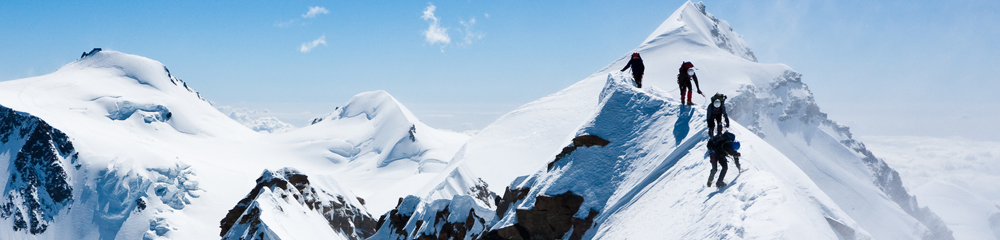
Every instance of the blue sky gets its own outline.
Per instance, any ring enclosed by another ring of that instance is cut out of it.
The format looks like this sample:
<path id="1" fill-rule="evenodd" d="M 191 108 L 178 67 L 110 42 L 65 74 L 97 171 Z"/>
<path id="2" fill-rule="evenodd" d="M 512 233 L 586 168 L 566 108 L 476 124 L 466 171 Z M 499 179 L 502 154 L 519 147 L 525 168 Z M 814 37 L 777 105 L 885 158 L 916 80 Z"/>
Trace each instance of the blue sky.
<path id="1" fill-rule="evenodd" d="M 96 1 L 0 1 L 0 43 L 5 49 L 0 58 L 0 81 L 47 74 L 78 58 L 80 53 L 96 46 L 143 56 L 163 62 L 170 70 L 215 103 L 268 110 L 296 126 L 341 104 L 358 92 L 382 89 L 391 93 L 430 125 L 459 131 L 482 128 L 501 114 L 577 82 L 635 47 L 685 1 L 250 1 L 228 2 L 184 1 L 148 2 Z M 823 110 L 861 135 L 895 135 L 960 136 L 975 139 L 1000 140 L 1000 128 L 991 125 L 998 114 L 1000 63 L 999 1 L 752 1 L 722 0 L 705 2 L 709 12 L 726 21 L 751 45 L 761 63 L 785 63 L 802 74 Z M 448 36 L 447 43 L 425 33 L 432 25 Z"/>

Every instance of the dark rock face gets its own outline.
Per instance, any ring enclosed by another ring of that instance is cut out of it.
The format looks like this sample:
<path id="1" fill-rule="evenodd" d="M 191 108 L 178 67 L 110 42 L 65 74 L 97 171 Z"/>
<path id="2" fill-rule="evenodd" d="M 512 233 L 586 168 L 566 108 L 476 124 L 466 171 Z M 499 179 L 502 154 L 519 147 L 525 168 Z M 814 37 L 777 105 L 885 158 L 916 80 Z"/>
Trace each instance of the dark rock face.
<path id="1" fill-rule="evenodd" d="M 584 146 L 588 147 L 598 145 L 603 147 L 610 143 L 610 142 L 604 139 L 597 136 L 591 135 L 584 135 L 576 137 L 572 140 L 574 146 Z"/>
<path id="2" fill-rule="evenodd" d="M 522 200 L 526 197 L 530 191 L 530 188 L 523 188 L 511 190 L 509 187 L 507 187 L 504 194 L 503 198 L 497 202 L 496 215 L 502 218 L 506 214 L 508 210 L 510 205 Z"/>
<path id="3" fill-rule="evenodd" d="M 227 216 L 220 221 L 221 235 L 226 239 L 248 239 L 262 237 L 268 229 L 261 229 L 263 226 L 260 217 L 261 210 L 254 203 L 263 189 L 268 188 L 271 192 L 286 194 L 294 198 L 298 203 L 322 214 L 327 220 L 330 227 L 336 231 L 341 232 L 353 239 L 364 239 L 374 235 L 376 228 L 376 221 L 366 212 L 355 206 L 342 195 L 329 193 L 321 189 L 313 188 L 310 184 L 307 176 L 293 169 L 286 168 L 274 172 L 267 170 L 256 180 L 257 184 L 250 193 L 228 212 Z M 245 225 L 249 230 L 242 232 L 229 232 L 237 225 Z"/>
<path id="4" fill-rule="evenodd" d="M 548 164 L 547 169 L 551 170 L 555 163 L 559 161 L 559 160 L 573 152 L 576 148 L 581 147 L 589 147 L 597 145 L 603 147 L 610 143 L 610 142 L 604 139 L 594 135 L 583 135 L 575 137 L 572 141 L 574 143 L 570 146 L 564 147 L 561 152 L 557 155 L 553 161 Z"/>
<path id="5" fill-rule="evenodd" d="M 406 200 L 403 198 L 399 198 L 396 208 L 381 216 L 377 223 L 376 231 L 392 231 L 394 235 L 403 236 L 409 236 L 408 232 L 405 230 L 405 226 L 412 216 L 414 209 L 401 209 L 402 203 Z M 387 219 L 389 221 L 387 226 L 386 223 Z M 419 201 L 418 197 L 415 201 Z"/>
<path id="6" fill-rule="evenodd" d="M 0 207 L 0 218 L 14 218 L 14 231 L 26 230 L 32 234 L 44 233 L 56 214 L 73 201 L 72 188 L 67 170 L 62 159 L 68 159 L 72 165 L 76 160 L 75 150 L 67 135 L 57 129 L 53 128 L 44 121 L 27 113 L 17 112 L 0 105 L 0 148 L 20 149 L 8 167 L 10 174 Z"/>
<path id="7" fill-rule="evenodd" d="M 483 239 L 556 239 L 561 238 L 571 231 L 569 239 L 582 239 L 583 235 L 592 227 L 594 218 L 599 213 L 591 208 L 586 219 L 575 218 L 574 216 L 584 201 L 583 197 L 570 192 L 554 196 L 540 195 L 536 197 L 535 206 L 531 209 L 519 209 L 515 210 L 517 220 L 516 224 L 491 231 L 484 235 Z"/>

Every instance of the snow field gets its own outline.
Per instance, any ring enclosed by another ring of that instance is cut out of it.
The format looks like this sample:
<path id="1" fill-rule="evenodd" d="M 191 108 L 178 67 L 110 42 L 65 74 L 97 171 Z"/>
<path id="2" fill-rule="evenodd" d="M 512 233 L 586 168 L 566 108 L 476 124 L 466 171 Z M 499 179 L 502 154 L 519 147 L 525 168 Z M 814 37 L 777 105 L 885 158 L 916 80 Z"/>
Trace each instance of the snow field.
<path id="1" fill-rule="evenodd" d="M 366 200 L 368 211 L 378 215 L 394 207 L 396 199 L 416 191 L 445 166 L 468 136 L 434 129 L 418 121 L 399 102 L 383 91 L 363 93 L 335 112 L 349 115 L 328 117 L 326 121 L 284 133 L 262 134 L 251 130 L 221 113 L 179 79 L 171 75 L 161 63 L 146 58 L 113 51 L 102 51 L 67 65 L 51 74 L 31 78 L 2 82 L 0 89 L 0 105 L 37 116 L 68 135 L 79 153 L 80 168 L 75 168 L 63 160 L 73 184 L 73 203 L 55 217 L 54 223 L 45 233 L 34 235 L 2 229 L 0 235 L 17 239 L 117 238 L 128 239 L 197 239 L 216 238 L 219 233 L 219 221 L 254 185 L 254 181 L 264 169 L 276 169 L 293 166 L 310 176 L 331 175 L 341 184 Z M 16 146 L 8 144 L 8 157 L 13 158 Z M 146 204 L 146 209 L 139 211 L 139 199 Z"/>

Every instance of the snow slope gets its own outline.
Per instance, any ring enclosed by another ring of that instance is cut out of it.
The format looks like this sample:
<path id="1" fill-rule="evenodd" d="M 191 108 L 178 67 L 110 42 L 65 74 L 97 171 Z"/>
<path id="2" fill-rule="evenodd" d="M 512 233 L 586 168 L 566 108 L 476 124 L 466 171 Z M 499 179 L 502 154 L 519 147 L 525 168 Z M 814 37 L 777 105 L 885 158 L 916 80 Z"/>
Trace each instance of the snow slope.
<path id="1" fill-rule="evenodd" d="M 4 226 L 15 226 L 19 216 L 25 216 L 33 202 L 44 202 L 44 214 L 38 215 L 35 230 L 30 227 L 31 219 L 24 219 L 29 227 L 0 227 L 0 239 L 195 239 L 218 238 L 220 231 L 219 220 L 255 187 L 255 180 L 264 170 L 294 167 L 307 176 L 328 176 L 354 196 L 370 200 L 362 207 L 378 214 L 393 208 L 396 199 L 416 191 L 440 170 L 468 137 L 462 134 L 438 131 L 421 123 L 387 93 L 379 91 L 360 94 L 326 121 L 284 133 L 264 134 L 256 132 L 224 115 L 182 81 L 171 74 L 163 64 L 143 57 L 112 51 L 99 51 L 73 62 L 50 74 L 0 83 L 0 106 L 13 116 L 7 126 L 38 132 L 40 141 L 28 141 L 31 135 L 19 134 L 0 143 L 1 177 L 16 184 L 6 187 L 0 203 L 25 214 L 0 214 Z M 52 182 L 49 188 L 24 174 L 34 172 L 50 176 L 65 175 L 65 187 Z M 55 197 L 54 193 L 42 192 L 43 188 L 71 192 L 71 198 Z M 18 172 L 21 161 L 30 167 Z M 47 139 L 60 139 L 52 144 Z"/>
<path id="2" fill-rule="evenodd" d="M 851 137 L 846 127 L 838 125 L 819 110 L 801 76 L 785 65 L 756 63 L 750 49 L 727 24 L 706 13 L 704 4 L 687 2 L 675 12 L 641 44 L 633 51 L 641 54 L 647 67 L 643 83 L 650 91 L 678 93 L 661 89 L 676 89 L 674 68 L 684 61 L 693 61 L 701 82 L 700 88 L 710 95 L 717 92 L 730 96 L 728 103 L 732 119 L 746 127 L 743 136 L 756 135 L 796 166 L 865 232 L 877 239 L 951 239 L 951 233 L 940 219 L 928 209 L 918 207 L 916 200 L 903 188 L 898 174 Z M 624 66 L 630 53 L 626 53 L 603 69 L 568 88 L 525 105 L 505 115 L 473 137 L 453 159 L 446 170 L 423 190 L 429 199 L 448 198 L 455 194 L 473 194 L 467 186 L 478 179 L 484 180 L 493 192 L 503 192 L 502 188 L 520 176 L 532 174 L 547 163 L 599 109 L 599 97 L 607 76 Z M 699 95 L 694 102 L 704 104 L 708 102 Z"/>
<path id="3" fill-rule="evenodd" d="M 517 209 L 532 209 L 537 195 L 555 196 L 569 192 L 581 195 L 584 201 L 574 216 L 584 220 L 592 209 L 599 213 L 593 219 L 594 231 L 588 231 L 584 238 L 609 239 L 715 239 L 720 238 L 751 239 L 871 239 L 869 235 L 863 230 L 809 179 L 794 163 L 756 136 L 747 134 L 738 137 L 743 144 L 743 167 L 748 171 L 741 173 L 733 167 L 725 178 L 732 186 L 720 189 L 704 187 L 711 166 L 707 160 L 705 113 L 669 100 L 662 91 L 636 89 L 619 74 L 611 74 L 601 94 L 602 100 L 598 111 L 574 135 L 595 135 L 609 141 L 609 145 L 578 148 L 555 162 L 550 169 L 543 168 L 511 189 L 531 189 L 527 198 L 510 208 L 495 229 L 518 223 Z M 735 124 L 733 130 L 746 130 Z"/>

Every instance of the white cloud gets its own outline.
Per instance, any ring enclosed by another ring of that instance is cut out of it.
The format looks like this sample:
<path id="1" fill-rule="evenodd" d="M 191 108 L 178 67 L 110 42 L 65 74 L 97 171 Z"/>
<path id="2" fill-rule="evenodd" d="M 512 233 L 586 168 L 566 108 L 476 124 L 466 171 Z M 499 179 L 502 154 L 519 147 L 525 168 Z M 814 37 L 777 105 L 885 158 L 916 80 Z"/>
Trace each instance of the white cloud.
<path id="1" fill-rule="evenodd" d="M 299 20 L 297 19 L 291 19 L 291 20 L 280 22 L 275 23 L 275 26 L 283 28 L 286 27 L 288 27 L 294 24 Z"/>
<path id="2" fill-rule="evenodd" d="M 316 7 L 310 7 L 308 12 L 307 13 L 302 15 L 303 18 L 313 18 L 321 14 L 328 14 L 329 12 L 326 8 L 318 6 L 314 6 Z"/>
<path id="3" fill-rule="evenodd" d="M 325 35 L 324 35 L 310 42 L 305 42 L 301 44 L 300 48 L 300 52 L 304 53 L 308 53 L 309 52 L 314 48 L 322 44 L 322 45 L 326 46 Z"/>
<path id="4" fill-rule="evenodd" d="M 306 13 L 301 15 L 302 18 L 298 18 L 292 19 L 286 21 L 282 21 L 275 23 L 275 26 L 282 28 L 289 27 L 295 25 L 306 25 L 305 21 L 300 23 L 302 19 L 314 18 L 320 15 L 324 14 L 328 14 L 330 12 L 326 8 L 318 6 L 313 7 L 309 7 L 309 11 Z"/>
<path id="5" fill-rule="evenodd" d="M 486 18 L 490 18 L 490 14 L 486 13 L 484 13 L 484 15 Z"/>
<path id="6" fill-rule="evenodd" d="M 428 43 L 433 44 L 440 43 L 444 45 L 450 44 L 451 40 L 447 32 L 447 28 L 442 28 L 439 24 L 439 19 L 434 14 L 436 7 L 432 3 L 428 3 L 429 6 L 425 9 L 421 18 L 429 23 L 428 29 L 424 31 L 425 39 Z"/>
<path id="7" fill-rule="evenodd" d="M 484 35 L 480 32 L 476 32 L 472 29 L 476 22 L 475 17 L 472 17 L 468 22 L 460 20 L 460 24 L 464 26 L 464 30 L 460 30 L 465 34 L 463 41 L 462 46 L 468 46 L 472 44 L 476 40 L 482 39 Z"/>

